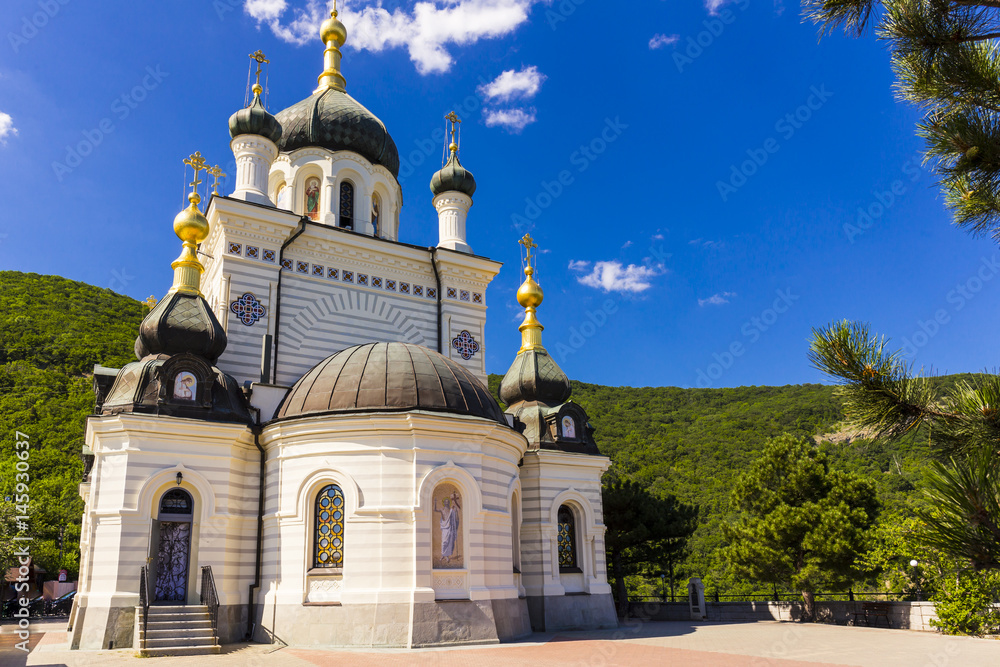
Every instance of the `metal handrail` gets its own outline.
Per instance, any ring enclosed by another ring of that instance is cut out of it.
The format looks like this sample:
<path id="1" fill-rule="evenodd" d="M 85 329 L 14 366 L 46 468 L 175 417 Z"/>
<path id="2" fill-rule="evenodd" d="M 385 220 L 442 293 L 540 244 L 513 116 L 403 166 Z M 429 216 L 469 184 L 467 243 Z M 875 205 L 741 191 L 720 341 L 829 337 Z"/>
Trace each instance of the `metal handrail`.
<path id="1" fill-rule="evenodd" d="M 217 642 L 219 637 L 218 626 L 218 612 L 219 604 L 217 591 L 211 566 L 202 566 L 202 577 L 200 599 L 202 604 L 207 606 L 212 620 L 212 626 Z"/>
<path id="2" fill-rule="evenodd" d="M 149 614 L 150 597 L 149 590 L 149 579 L 147 566 L 141 566 L 140 577 L 140 585 L 139 590 L 140 602 L 143 612 L 141 645 L 140 648 L 145 650 L 147 639 L 147 626 Z"/>

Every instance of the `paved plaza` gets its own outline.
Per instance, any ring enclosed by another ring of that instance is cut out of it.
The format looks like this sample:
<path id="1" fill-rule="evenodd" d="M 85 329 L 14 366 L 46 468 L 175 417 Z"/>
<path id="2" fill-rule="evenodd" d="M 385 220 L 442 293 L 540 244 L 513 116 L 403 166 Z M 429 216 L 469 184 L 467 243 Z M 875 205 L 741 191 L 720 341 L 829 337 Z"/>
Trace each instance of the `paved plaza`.
<path id="1" fill-rule="evenodd" d="M 617 630 L 532 635 L 526 640 L 502 645 L 418 650 L 325 650 L 242 644 L 225 647 L 223 655 L 211 656 L 140 658 L 133 649 L 110 651 L 69 651 L 64 625 L 50 622 L 35 625 L 28 656 L 13 648 L 15 638 L 9 625 L 4 625 L 0 634 L 0 666 L 116 667 L 122 665 L 249 667 L 276 665 L 283 667 L 307 667 L 346 664 L 367 665 L 449 667 L 488 667 L 576 665 L 645 667 L 652 665 L 675 665 L 689 667 L 803 667 L 819 665 L 845 665 L 871 667 L 943 667 L 1000 665 L 1000 641 L 948 637 L 922 632 L 809 624 L 766 622 L 729 624 L 671 622 L 627 623 Z"/>

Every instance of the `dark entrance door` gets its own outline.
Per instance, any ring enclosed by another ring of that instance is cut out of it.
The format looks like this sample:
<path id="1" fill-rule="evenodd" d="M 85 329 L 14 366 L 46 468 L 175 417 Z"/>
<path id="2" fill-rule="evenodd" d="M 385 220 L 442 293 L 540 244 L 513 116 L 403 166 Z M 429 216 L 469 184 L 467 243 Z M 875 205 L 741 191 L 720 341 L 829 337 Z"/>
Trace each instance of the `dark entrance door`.
<path id="1" fill-rule="evenodd" d="M 159 526 L 159 534 L 155 592 L 154 601 L 177 601 L 182 603 L 186 601 L 191 532 L 191 522 L 160 521 Z"/>

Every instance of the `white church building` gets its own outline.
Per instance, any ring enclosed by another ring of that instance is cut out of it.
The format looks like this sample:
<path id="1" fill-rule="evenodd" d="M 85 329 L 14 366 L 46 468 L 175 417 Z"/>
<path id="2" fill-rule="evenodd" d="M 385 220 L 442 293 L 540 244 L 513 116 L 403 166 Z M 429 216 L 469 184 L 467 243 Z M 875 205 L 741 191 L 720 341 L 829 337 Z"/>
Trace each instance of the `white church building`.
<path id="1" fill-rule="evenodd" d="M 570 401 L 570 381 L 543 347 L 536 311 L 544 296 L 534 277 L 534 244 L 525 236 L 525 277 L 516 297 L 525 310 L 521 347 L 500 387 L 506 412 L 488 390 L 485 364 L 487 291 L 501 264 L 474 254 L 465 234 L 476 181 L 459 162 L 453 119 L 449 158 L 430 183 L 441 230 L 437 247 L 419 247 L 399 240 L 402 199 L 397 148 L 382 122 L 348 94 L 339 61 L 347 30 L 334 14 L 321 26 L 325 67 L 313 94 L 273 116 L 265 110 L 258 82 L 251 103 L 228 121 L 237 165 L 234 192 L 212 195 L 203 211 L 197 186 L 204 161 L 198 153 L 186 161 L 196 174 L 189 206 L 173 220 L 184 249 L 174 264 L 174 285 L 142 321 L 135 347 L 137 360 L 119 369 L 95 369 L 97 408 L 88 422 L 79 592 L 70 619 L 71 646 L 82 649 L 133 648 L 153 654 L 210 652 L 236 640 L 346 647 L 411 647 L 504 641 L 540 631 L 615 627 L 617 622 L 606 574 L 601 478 L 610 461 L 599 454 L 585 411 Z"/>

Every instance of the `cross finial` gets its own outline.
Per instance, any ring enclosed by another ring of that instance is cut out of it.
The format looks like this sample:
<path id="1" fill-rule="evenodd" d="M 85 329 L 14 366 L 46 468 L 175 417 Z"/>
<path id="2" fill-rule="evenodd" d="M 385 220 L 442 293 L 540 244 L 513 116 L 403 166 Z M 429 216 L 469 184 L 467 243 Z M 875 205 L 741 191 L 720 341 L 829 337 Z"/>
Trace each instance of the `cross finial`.
<path id="1" fill-rule="evenodd" d="M 189 184 L 192 188 L 192 194 L 197 195 L 197 186 L 202 182 L 199 178 L 199 172 L 206 169 L 205 165 L 205 161 L 200 152 L 201 151 L 197 151 L 183 161 L 185 165 L 191 166 L 194 172 L 194 180 Z"/>
<path id="2" fill-rule="evenodd" d="M 262 64 L 270 62 L 262 51 L 259 49 L 248 56 L 257 62 L 257 66 L 255 74 L 256 78 L 256 82 L 259 86 L 259 80 L 262 69 Z"/>
<path id="3" fill-rule="evenodd" d="M 537 248 L 538 246 L 529 234 L 526 234 L 519 242 L 526 250 L 526 262 L 529 267 L 532 266 L 531 261 L 534 257 L 531 249 Z"/>
<path id="4" fill-rule="evenodd" d="M 151 310 L 156 306 L 158 302 L 154 295 L 150 295 L 146 300 L 141 302 Z"/>
<path id="5" fill-rule="evenodd" d="M 331 15 L 332 17 L 336 17 L 338 16 L 337 5 L 337 0 L 334 0 L 333 11 L 332 9 Z"/>
<path id="6" fill-rule="evenodd" d="M 218 186 L 220 177 L 225 177 L 226 175 L 217 164 L 213 167 L 206 169 L 206 173 L 214 177 L 213 190 L 213 195 L 218 195 Z"/>
<path id="7" fill-rule="evenodd" d="M 456 126 L 462 122 L 455 112 L 456 111 L 452 111 L 444 117 L 451 122 L 451 127 L 450 131 L 451 135 L 451 143 L 450 147 L 453 152 L 457 151 L 458 147 L 456 140 Z"/>

